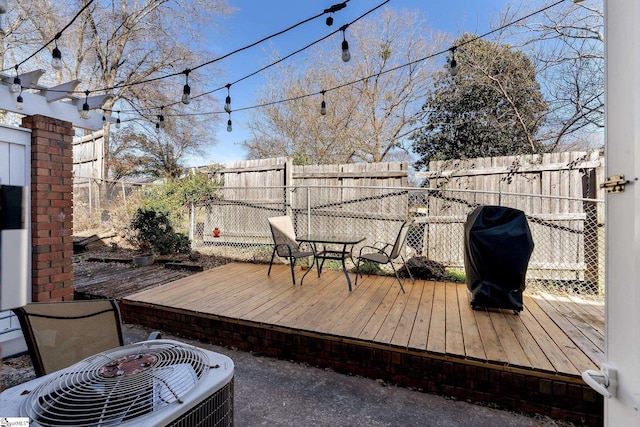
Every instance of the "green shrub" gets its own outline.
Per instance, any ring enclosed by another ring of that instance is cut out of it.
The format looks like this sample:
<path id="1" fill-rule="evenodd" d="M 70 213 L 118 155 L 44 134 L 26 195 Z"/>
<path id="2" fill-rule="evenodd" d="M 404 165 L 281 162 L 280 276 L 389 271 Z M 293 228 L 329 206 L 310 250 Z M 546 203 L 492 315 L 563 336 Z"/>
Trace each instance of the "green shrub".
<path id="1" fill-rule="evenodd" d="M 157 212 L 165 212 L 175 229 L 181 232 L 186 232 L 189 228 L 189 204 L 220 198 L 219 192 L 220 184 L 216 181 L 212 181 L 206 174 L 200 173 L 192 174 L 180 179 L 169 179 L 166 184 L 160 185 L 151 185 L 144 188 L 141 192 L 141 201 L 139 207 L 146 210 L 153 210 Z"/>
<path id="2" fill-rule="evenodd" d="M 175 232 L 166 213 L 153 210 L 139 208 L 136 213 L 130 227 L 135 231 L 135 241 L 141 250 L 145 250 L 152 248 L 162 255 L 167 255 L 173 253 L 190 253 L 190 242 L 187 236 L 181 233 Z"/>

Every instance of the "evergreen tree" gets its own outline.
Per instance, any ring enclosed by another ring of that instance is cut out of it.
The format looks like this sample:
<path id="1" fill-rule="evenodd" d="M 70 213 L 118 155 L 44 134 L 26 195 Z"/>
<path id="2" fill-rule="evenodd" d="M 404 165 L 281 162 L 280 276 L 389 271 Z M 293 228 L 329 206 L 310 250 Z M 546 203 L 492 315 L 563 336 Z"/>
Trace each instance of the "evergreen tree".
<path id="1" fill-rule="evenodd" d="M 547 107 L 537 81 L 534 67 L 528 57 L 508 45 L 477 39 L 472 34 L 465 34 L 456 41 L 452 57 L 456 60 L 458 72 L 455 76 L 447 70 L 436 72 L 433 77 L 433 84 L 424 106 L 423 127 L 411 136 L 414 142 L 413 151 L 420 156 L 415 166 L 420 168 L 428 165 L 429 161 L 457 158 L 486 157 L 544 152 L 544 145 L 536 139 L 536 134 L 542 123 Z"/>

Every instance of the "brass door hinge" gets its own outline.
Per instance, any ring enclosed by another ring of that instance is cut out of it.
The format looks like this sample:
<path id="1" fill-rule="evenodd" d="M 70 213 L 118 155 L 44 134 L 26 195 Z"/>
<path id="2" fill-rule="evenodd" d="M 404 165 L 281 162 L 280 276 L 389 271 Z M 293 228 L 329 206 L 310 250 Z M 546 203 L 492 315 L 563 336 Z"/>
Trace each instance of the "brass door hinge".
<path id="1" fill-rule="evenodd" d="M 625 191 L 625 184 L 631 183 L 627 180 L 625 180 L 625 175 L 615 175 L 607 178 L 604 183 L 600 184 L 600 188 L 606 189 L 607 193 L 620 193 Z"/>

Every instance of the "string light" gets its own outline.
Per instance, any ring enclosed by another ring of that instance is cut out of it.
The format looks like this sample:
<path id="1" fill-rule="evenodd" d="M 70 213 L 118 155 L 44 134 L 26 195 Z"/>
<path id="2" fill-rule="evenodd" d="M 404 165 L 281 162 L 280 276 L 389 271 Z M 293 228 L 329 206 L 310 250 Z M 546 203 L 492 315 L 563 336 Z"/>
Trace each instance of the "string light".
<path id="1" fill-rule="evenodd" d="M 117 111 L 118 116 L 116 121 L 116 125 L 115 125 L 118 130 L 119 128 L 120 130 L 121 126 L 120 111 Z"/>
<path id="2" fill-rule="evenodd" d="M 232 125 L 231 116 L 231 112 L 228 112 L 228 117 L 227 126 L 226 128 L 227 132 L 232 132 Z"/>
<path id="3" fill-rule="evenodd" d="M 76 14 L 60 31 L 54 38 L 46 43 L 37 50 L 17 64 L 16 65 L 16 69 L 20 65 L 24 64 L 43 50 L 48 46 L 60 35 L 73 24 L 84 11 L 92 4 L 94 0 L 88 0 L 80 10 Z M 0 72 L 5 72 L 9 68 L 0 70 Z"/>
<path id="4" fill-rule="evenodd" d="M 188 84 L 188 73 L 194 70 L 211 64 L 221 60 L 241 51 L 251 48 L 262 42 L 287 32 L 297 27 L 313 20 L 327 13 L 338 11 L 346 7 L 346 4 L 351 0 L 347 0 L 342 3 L 334 5 L 322 13 L 309 18 L 251 44 L 228 53 L 213 60 L 201 64 L 192 69 L 185 70 L 181 73 L 176 73 L 148 79 L 126 84 L 120 84 L 110 87 L 106 87 L 99 89 L 95 89 L 95 91 L 107 91 L 124 87 L 128 87 L 157 81 L 172 77 L 181 74 L 185 74 L 187 80 L 183 92 L 183 97 L 182 101 L 187 105 L 191 99 L 191 89 Z M 385 1 L 366 12 L 351 22 L 354 23 L 390 2 L 390 0 Z M 67 29 L 77 18 L 94 0 L 89 0 L 87 4 L 78 12 L 71 22 L 66 25 L 60 33 Z M 34 56 L 54 40 L 50 41 L 29 57 L 20 63 L 21 64 Z M 339 31 L 338 30 L 312 43 L 312 45 L 318 43 Z M 269 67 L 269 65 L 260 70 L 242 78 L 240 81 L 252 76 Z M 214 91 L 211 91 L 197 96 L 203 96 Z M 295 53 L 301 52 L 306 49 L 301 49 Z M 282 61 L 276 61 L 273 65 Z M 349 26 L 345 24 L 344 28 Z M 131 112 L 139 112 L 135 110 Z M 281 59 L 287 58 L 291 55 Z"/>
<path id="5" fill-rule="evenodd" d="M 62 69 L 63 65 L 62 60 L 62 54 L 59 48 L 58 47 L 58 39 L 61 35 L 61 33 L 57 33 L 54 39 L 55 46 L 53 50 L 52 51 L 52 56 L 51 65 L 54 69 L 58 70 Z"/>
<path id="6" fill-rule="evenodd" d="M 342 60 L 343 62 L 347 62 L 351 59 L 351 55 L 350 55 L 348 42 L 346 40 L 346 29 L 349 25 L 347 24 L 341 28 L 342 32 L 343 32 L 342 51 Z"/>
<path id="7" fill-rule="evenodd" d="M 189 74 L 191 70 L 187 68 L 184 72 L 186 80 L 183 89 L 183 93 L 182 98 L 181 100 L 183 104 L 188 105 L 191 101 L 191 89 L 188 83 Z"/>
<path id="8" fill-rule="evenodd" d="M 81 118 L 86 120 L 90 118 L 88 99 L 90 92 L 91 91 L 87 90 L 85 92 L 85 102 L 83 103 L 82 110 L 80 114 Z"/>
<path id="9" fill-rule="evenodd" d="M 16 107 L 18 110 L 22 110 L 24 106 L 24 101 L 22 95 L 22 90 L 20 90 L 20 92 L 16 99 Z"/>
<path id="10" fill-rule="evenodd" d="M 402 69 L 441 55 L 448 52 L 452 52 L 453 57 L 453 50 L 462 46 L 485 38 L 490 35 L 544 12 L 564 2 L 564 0 L 558 0 L 553 3 L 542 8 L 489 31 L 483 34 L 474 37 L 457 46 L 452 47 L 409 62 L 356 80 L 344 83 L 326 90 L 325 92 L 335 90 L 369 80 L 371 78 L 375 77 Z M 273 101 L 234 110 L 237 111 L 243 111 L 282 103 L 296 100 L 316 95 L 321 92 L 315 92 L 291 98 Z M 170 75 L 166 75 L 162 77 L 142 81 L 117 87 L 131 86 L 135 85 L 159 80 L 175 76 L 180 73 Z M 201 113 L 177 114 L 173 116 L 185 116 L 219 114 L 219 112 L 203 112 Z M 353 23 L 389 2 L 391 0 L 387 0 L 350 23 Z M 200 65 L 195 68 L 199 68 L 238 52 L 234 51 L 224 56 Z M 232 83 L 236 83 L 254 75 L 270 66 L 268 66 L 239 79 Z M 217 89 L 198 95 L 200 97 L 224 88 L 227 86 L 223 86 Z M 333 35 L 337 32 L 346 30 L 349 24 L 347 24 L 329 35 Z M 239 49 L 238 51 L 251 47 L 259 42 L 252 45 Z M 327 38 L 328 36 L 313 43 L 314 44 Z M 346 37 L 343 33 L 343 40 L 346 41 Z M 270 65 L 276 65 L 280 60 Z M 107 90 L 112 88 L 99 89 L 102 90 Z M 183 72 L 188 77 L 188 72 Z M 281 59 L 291 57 L 289 55 Z M 132 110 L 132 112 L 137 112 L 137 110 Z"/>
<path id="11" fill-rule="evenodd" d="M 16 93 L 21 92 L 22 89 L 21 84 L 21 80 L 19 76 L 18 67 L 18 65 L 15 66 L 16 74 L 16 75 L 13 80 L 13 84 L 10 87 L 10 92 L 12 93 Z"/>
<path id="12" fill-rule="evenodd" d="M 450 49 L 451 53 L 451 58 L 449 64 L 449 69 L 451 76 L 455 77 L 458 73 L 459 71 L 456 59 L 455 58 L 455 52 L 456 48 L 455 46 Z"/>
<path id="13" fill-rule="evenodd" d="M 155 132 L 158 133 L 160 132 L 160 123 L 158 122 L 156 122 L 155 127 Z"/>
<path id="14" fill-rule="evenodd" d="M 325 90 L 321 91 L 322 95 L 322 99 L 320 111 L 320 114 L 324 116 L 325 114 L 326 116 L 326 109 L 325 94 Z"/>
<path id="15" fill-rule="evenodd" d="M 225 101 L 224 108 L 225 112 L 230 113 L 231 111 L 231 103 L 230 90 L 231 84 L 227 84 L 226 86 L 227 90 L 227 95 Z"/>
<path id="16" fill-rule="evenodd" d="M 202 63 L 191 69 L 185 71 L 137 81 L 135 82 L 117 84 L 113 86 L 105 87 L 98 89 L 94 89 L 94 91 L 110 91 L 116 89 L 144 84 L 162 80 L 176 76 L 180 74 L 186 74 L 188 77 L 188 72 L 213 64 L 235 54 L 253 47 L 265 41 L 288 32 L 298 27 L 322 16 L 328 12 L 323 12 L 312 17 L 299 22 L 276 33 L 272 34 L 257 41 L 209 61 Z M 354 20 L 352 23 L 361 19 L 365 16 L 380 8 L 392 0 L 385 0 L 380 4 Z M 89 0 L 87 4 L 83 7 L 73 19 L 61 32 L 70 26 L 77 18 L 94 0 Z M 337 11 L 345 7 L 350 0 L 345 0 L 343 3 L 332 6 L 329 10 Z M 187 89 L 188 83 L 183 92 L 183 100 L 186 94 L 188 100 L 185 104 L 190 103 L 190 88 Z M 31 58 L 45 47 L 45 45 L 25 60 L 20 63 L 22 64 Z M 1 72 L 7 70 L 0 70 Z"/>
<path id="17" fill-rule="evenodd" d="M 159 127 L 163 129 L 165 128 L 165 118 L 163 114 L 163 108 L 165 107 L 161 107 L 161 112 L 159 116 L 158 115 Z"/>

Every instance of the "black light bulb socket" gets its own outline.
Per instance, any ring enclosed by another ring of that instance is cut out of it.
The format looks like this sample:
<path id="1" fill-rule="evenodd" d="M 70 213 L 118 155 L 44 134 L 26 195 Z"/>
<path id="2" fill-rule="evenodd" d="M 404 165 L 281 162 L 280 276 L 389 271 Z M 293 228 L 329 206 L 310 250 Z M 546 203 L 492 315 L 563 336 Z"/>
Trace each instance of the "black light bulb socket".
<path id="1" fill-rule="evenodd" d="M 187 84 L 185 84 L 183 88 L 183 94 L 189 95 L 191 92 L 190 86 Z"/>
<path id="2" fill-rule="evenodd" d="M 349 49 L 348 41 L 344 40 L 342 42 L 342 50 L 345 51 Z"/>
<path id="3" fill-rule="evenodd" d="M 328 16 L 326 19 L 326 25 L 328 26 L 332 26 L 334 20 L 332 16 Z"/>
<path id="4" fill-rule="evenodd" d="M 53 49 L 52 53 L 52 57 L 55 59 L 61 59 L 62 57 L 62 55 L 60 50 L 57 46 Z"/>

